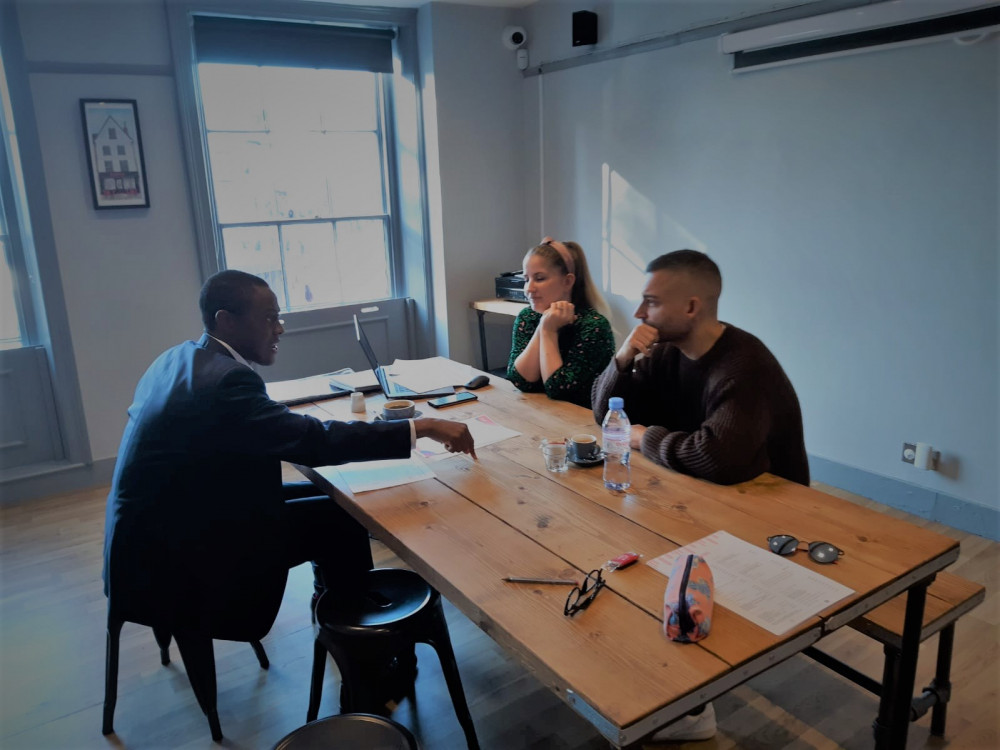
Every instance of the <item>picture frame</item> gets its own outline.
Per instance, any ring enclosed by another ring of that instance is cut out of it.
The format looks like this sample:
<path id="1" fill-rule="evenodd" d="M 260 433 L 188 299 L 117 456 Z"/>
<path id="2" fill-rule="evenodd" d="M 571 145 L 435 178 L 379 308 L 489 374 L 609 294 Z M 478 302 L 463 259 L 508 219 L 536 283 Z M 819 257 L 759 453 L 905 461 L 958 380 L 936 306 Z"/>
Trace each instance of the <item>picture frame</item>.
<path id="1" fill-rule="evenodd" d="M 136 100 L 81 99 L 80 104 L 87 156 L 89 179 L 95 209 L 128 208 L 149 208 L 149 199 L 146 172 Z"/>

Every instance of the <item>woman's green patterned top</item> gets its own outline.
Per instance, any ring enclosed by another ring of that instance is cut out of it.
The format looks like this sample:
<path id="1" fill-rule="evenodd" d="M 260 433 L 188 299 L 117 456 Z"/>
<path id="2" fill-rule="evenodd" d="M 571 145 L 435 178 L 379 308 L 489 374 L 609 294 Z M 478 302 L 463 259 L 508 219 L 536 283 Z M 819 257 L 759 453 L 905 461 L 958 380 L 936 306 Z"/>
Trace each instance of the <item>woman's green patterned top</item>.
<path id="1" fill-rule="evenodd" d="M 529 382 L 518 373 L 514 364 L 516 359 L 528 345 L 541 319 L 541 314 L 533 311 L 528 307 L 520 312 L 515 322 L 512 335 L 512 346 L 507 371 L 507 378 L 519 389 L 525 392 L 545 392 L 551 399 L 566 400 L 587 408 L 591 408 L 591 389 L 593 381 L 605 369 L 615 352 L 614 337 L 608 320 L 594 309 L 582 310 L 574 322 L 560 329 L 558 335 L 558 348 L 564 364 L 545 381 Z"/>

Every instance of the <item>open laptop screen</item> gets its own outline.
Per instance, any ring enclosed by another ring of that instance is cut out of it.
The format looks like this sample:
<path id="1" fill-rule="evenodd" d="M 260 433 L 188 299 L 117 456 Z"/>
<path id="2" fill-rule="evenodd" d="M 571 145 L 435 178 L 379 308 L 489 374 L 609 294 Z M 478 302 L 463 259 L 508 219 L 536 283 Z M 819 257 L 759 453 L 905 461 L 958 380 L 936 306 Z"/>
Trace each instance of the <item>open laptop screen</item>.
<path id="1" fill-rule="evenodd" d="M 373 371 L 381 389 L 386 398 L 413 398 L 434 397 L 442 395 L 449 395 L 455 392 L 453 388 L 440 389 L 423 393 L 418 393 L 396 383 L 389 379 L 383 367 L 379 365 L 377 358 L 366 334 L 356 314 L 353 316 L 357 339 Z"/>

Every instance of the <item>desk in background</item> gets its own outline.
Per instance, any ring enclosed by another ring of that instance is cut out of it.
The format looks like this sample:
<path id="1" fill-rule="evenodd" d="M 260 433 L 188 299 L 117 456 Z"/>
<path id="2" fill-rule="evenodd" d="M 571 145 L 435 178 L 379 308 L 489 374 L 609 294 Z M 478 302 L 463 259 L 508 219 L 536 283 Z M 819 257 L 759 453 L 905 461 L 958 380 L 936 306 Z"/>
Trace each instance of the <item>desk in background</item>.
<path id="1" fill-rule="evenodd" d="M 519 313 L 526 307 L 527 303 L 495 298 L 475 301 L 470 303 L 470 307 L 476 311 L 478 318 L 479 335 L 481 347 L 482 369 L 489 372 L 484 317 L 487 312 L 516 318 Z"/>
<path id="2" fill-rule="evenodd" d="M 479 401 L 445 410 L 439 416 L 460 420 L 482 414 L 521 432 L 521 436 L 478 449 L 479 461 L 457 455 L 431 464 L 437 479 L 355 495 L 304 466 L 303 472 L 617 747 L 633 746 L 656 729 L 805 649 L 837 629 L 901 593 L 909 592 L 902 656 L 884 683 L 878 718 L 877 748 L 905 749 L 926 587 L 936 573 L 958 558 L 958 542 L 937 533 L 768 474 L 734 486 L 721 486 L 678 474 L 633 453 L 631 492 L 615 493 L 604 489 L 600 468 L 572 468 L 560 476 L 547 472 L 538 446 L 541 437 L 598 431 L 589 409 L 518 391 L 507 381 L 494 378 L 492 386 L 478 390 Z M 850 587 L 855 593 L 779 637 L 717 604 L 710 637 L 693 645 L 670 642 L 662 633 L 662 602 L 666 578 L 643 563 L 607 576 L 607 586 L 589 608 L 572 618 L 563 616 L 564 587 L 506 584 L 499 579 L 507 575 L 580 578 L 620 552 L 635 551 L 646 561 L 722 529 L 759 547 L 774 533 L 793 533 L 801 539 L 831 541 L 846 552 L 835 565 L 819 566 L 801 552 L 789 559 Z M 340 419 L 351 418 L 346 402 L 327 401 L 303 408 Z M 369 397 L 370 406 L 377 409 L 381 397 Z"/>

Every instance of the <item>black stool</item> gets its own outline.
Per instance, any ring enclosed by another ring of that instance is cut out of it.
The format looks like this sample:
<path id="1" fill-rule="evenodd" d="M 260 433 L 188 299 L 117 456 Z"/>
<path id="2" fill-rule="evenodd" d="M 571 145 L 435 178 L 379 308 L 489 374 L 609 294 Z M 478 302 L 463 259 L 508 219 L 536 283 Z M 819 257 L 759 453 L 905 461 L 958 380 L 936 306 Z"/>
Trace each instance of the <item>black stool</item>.
<path id="1" fill-rule="evenodd" d="M 357 713 L 332 716 L 309 723 L 286 735 L 273 746 L 272 750 L 358 750 L 362 748 L 376 750 L 419 750 L 419 745 L 411 732 L 399 723 L 377 715 Z"/>
<path id="2" fill-rule="evenodd" d="M 217 711 L 217 693 L 213 643 L 210 637 L 176 632 L 175 637 L 189 679 L 200 707 L 208 719 L 213 741 L 220 742 L 223 738 Z M 106 735 L 114 733 L 113 721 L 117 698 L 117 687 L 120 632 L 126 619 L 112 615 L 109 610 L 107 622 L 106 651 L 106 679 L 102 733 Z M 170 663 L 169 647 L 172 635 L 167 629 L 153 626 L 154 635 L 160 648 L 161 664 L 165 666 Z M 262 669 L 269 669 L 269 662 L 261 643 L 255 640 L 250 642 Z"/>
<path id="3" fill-rule="evenodd" d="M 456 714 L 465 734 L 469 750 L 479 750 L 472 718 L 465 697 L 439 594 L 418 575 L 410 570 L 386 568 L 369 571 L 364 596 L 338 598 L 336 591 L 324 593 L 317 604 L 316 619 L 319 626 L 315 644 L 309 707 L 306 721 L 315 721 L 319 710 L 327 652 L 334 658 L 341 675 L 341 712 L 377 712 L 386 702 L 378 678 L 392 658 L 403 664 L 412 663 L 414 643 L 425 643 L 433 647 L 439 658 Z"/>

